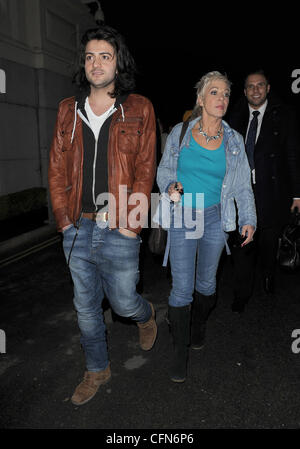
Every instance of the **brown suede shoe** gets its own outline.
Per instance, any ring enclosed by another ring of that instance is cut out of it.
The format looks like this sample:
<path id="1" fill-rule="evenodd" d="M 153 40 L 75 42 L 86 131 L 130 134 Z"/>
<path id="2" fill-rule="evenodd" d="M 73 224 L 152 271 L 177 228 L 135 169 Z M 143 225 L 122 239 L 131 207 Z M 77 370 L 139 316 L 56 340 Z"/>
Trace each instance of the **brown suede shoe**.
<path id="1" fill-rule="evenodd" d="M 155 320 L 155 311 L 153 306 L 152 303 L 149 303 L 151 307 L 152 313 L 152 315 L 150 319 L 145 323 L 137 323 L 137 324 L 139 328 L 139 336 L 141 349 L 145 350 L 146 351 L 150 350 L 153 346 L 156 339 L 157 333 L 157 326 Z"/>
<path id="2" fill-rule="evenodd" d="M 100 386 L 100 385 L 104 384 L 108 382 L 111 376 L 110 363 L 105 370 L 103 370 L 96 372 L 87 371 L 85 372 L 83 381 L 78 385 L 70 401 L 75 405 L 79 406 L 84 404 L 91 400 L 97 392 Z"/>

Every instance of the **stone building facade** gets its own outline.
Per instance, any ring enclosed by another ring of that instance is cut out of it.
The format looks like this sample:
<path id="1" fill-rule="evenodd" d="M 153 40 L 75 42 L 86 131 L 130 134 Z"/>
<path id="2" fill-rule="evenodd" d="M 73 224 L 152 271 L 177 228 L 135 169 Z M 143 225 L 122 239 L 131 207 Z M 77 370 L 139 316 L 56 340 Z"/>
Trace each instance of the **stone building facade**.
<path id="1" fill-rule="evenodd" d="M 49 218 L 51 219 L 47 190 L 47 174 L 49 150 L 52 138 L 58 104 L 61 99 L 74 94 L 74 87 L 71 81 L 81 33 L 85 29 L 96 25 L 93 17 L 90 13 L 85 1 L 75 0 L 0 0 L 0 150 L 0 223 L 11 218 L 41 207 L 49 208 Z"/>

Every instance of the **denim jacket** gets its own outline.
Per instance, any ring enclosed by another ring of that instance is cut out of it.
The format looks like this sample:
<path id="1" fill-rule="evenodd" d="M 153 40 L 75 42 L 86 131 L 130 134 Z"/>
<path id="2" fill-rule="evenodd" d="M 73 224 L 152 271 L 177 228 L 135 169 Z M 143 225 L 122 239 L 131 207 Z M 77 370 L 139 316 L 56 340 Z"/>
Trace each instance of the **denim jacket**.
<path id="1" fill-rule="evenodd" d="M 236 212 L 235 201 L 238 209 L 238 219 L 239 231 L 245 225 L 251 225 L 256 227 L 256 216 L 255 203 L 251 183 L 251 174 L 245 150 L 243 137 L 236 131 L 229 127 L 229 125 L 223 120 L 224 135 L 223 139 L 225 147 L 226 157 L 226 172 L 223 181 L 221 193 L 221 217 L 222 227 L 225 232 L 229 232 L 236 229 Z M 177 124 L 169 134 L 161 161 L 158 168 L 157 181 L 161 193 L 166 192 L 171 184 L 177 181 L 177 165 L 180 152 L 184 146 L 189 146 L 191 137 L 191 131 L 195 124 L 199 119 L 199 117 L 190 122 L 184 137 L 179 148 L 179 139 L 183 123 Z"/>

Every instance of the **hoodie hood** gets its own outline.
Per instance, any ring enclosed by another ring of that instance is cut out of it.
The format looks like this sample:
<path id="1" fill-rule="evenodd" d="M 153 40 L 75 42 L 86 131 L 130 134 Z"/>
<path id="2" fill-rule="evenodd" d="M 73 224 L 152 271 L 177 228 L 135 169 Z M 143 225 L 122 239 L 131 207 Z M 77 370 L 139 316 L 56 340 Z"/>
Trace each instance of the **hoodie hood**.
<path id="1" fill-rule="evenodd" d="M 81 119 L 87 123 L 88 125 L 88 120 L 85 109 L 85 101 L 87 97 L 87 93 L 86 92 L 76 96 L 75 100 L 74 117 L 72 133 L 71 138 L 71 143 L 73 142 L 74 136 L 77 120 L 77 113 L 81 118 Z M 120 107 L 121 111 L 123 121 L 125 121 L 125 114 L 124 109 L 122 103 L 125 102 L 129 94 L 124 94 L 126 95 L 121 95 L 116 98 L 115 105 L 113 112 L 114 113 Z"/>

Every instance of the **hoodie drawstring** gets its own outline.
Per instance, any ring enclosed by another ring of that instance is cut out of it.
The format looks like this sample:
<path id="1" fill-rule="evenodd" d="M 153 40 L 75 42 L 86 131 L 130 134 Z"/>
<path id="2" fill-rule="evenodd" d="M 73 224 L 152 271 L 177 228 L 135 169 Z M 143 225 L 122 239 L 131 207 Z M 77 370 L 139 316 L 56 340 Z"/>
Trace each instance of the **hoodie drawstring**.
<path id="1" fill-rule="evenodd" d="M 75 105 L 75 110 L 74 121 L 72 133 L 71 138 L 71 144 L 73 141 L 75 130 L 77 119 L 77 106 L 78 102 L 76 100 Z"/>
<path id="2" fill-rule="evenodd" d="M 120 102 L 120 108 L 121 108 L 123 123 L 125 120 L 124 110 L 122 105 Z"/>

